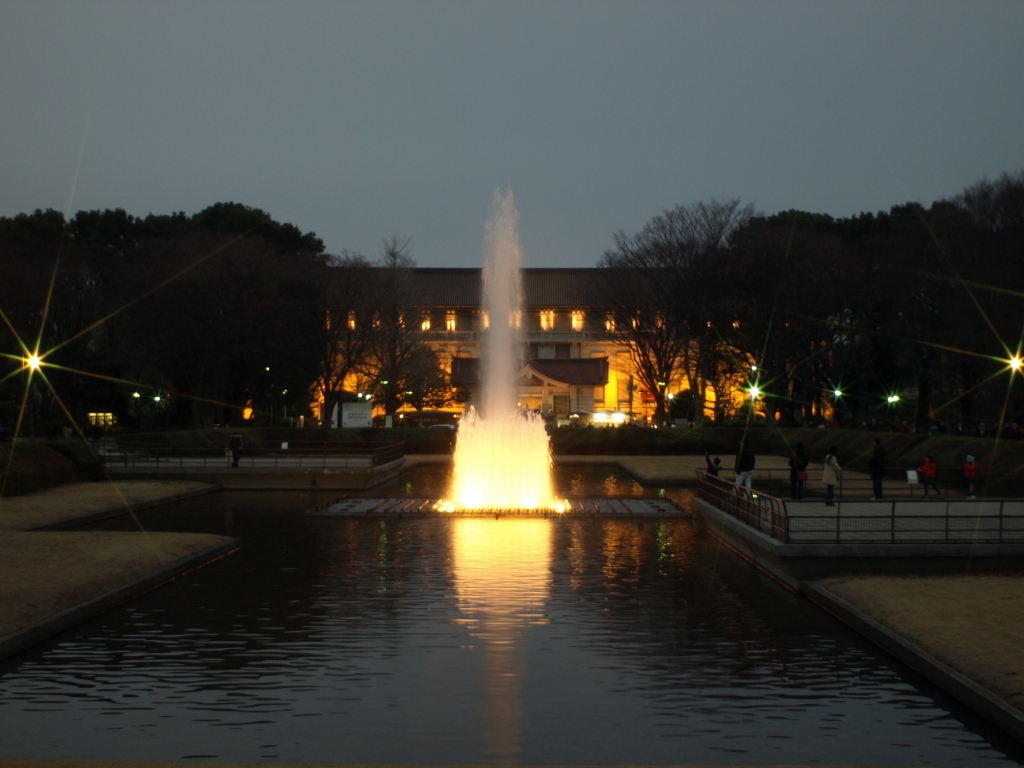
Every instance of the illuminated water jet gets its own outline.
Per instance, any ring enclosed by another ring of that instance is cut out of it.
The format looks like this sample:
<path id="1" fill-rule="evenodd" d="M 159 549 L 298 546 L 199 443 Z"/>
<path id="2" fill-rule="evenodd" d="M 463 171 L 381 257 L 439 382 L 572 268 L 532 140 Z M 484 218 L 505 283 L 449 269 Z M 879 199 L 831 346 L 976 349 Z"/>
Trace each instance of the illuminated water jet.
<path id="1" fill-rule="evenodd" d="M 521 250 L 518 234 L 518 217 L 512 192 L 504 196 L 496 192 L 485 231 L 485 255 L 483 275 L 483 306 L 490 320 L 482 351 L 481 370 L 480 413 L 471 405 L 460 424 L 457 435 L 452 482 L 446 507 L 455 510 L 507 509 L 558 510 L 562 504 L 553 495 L 550 443 L 542 418 L 534 413 L 520 412 L 517 405 L 517 378 L 523 364 Z"/>

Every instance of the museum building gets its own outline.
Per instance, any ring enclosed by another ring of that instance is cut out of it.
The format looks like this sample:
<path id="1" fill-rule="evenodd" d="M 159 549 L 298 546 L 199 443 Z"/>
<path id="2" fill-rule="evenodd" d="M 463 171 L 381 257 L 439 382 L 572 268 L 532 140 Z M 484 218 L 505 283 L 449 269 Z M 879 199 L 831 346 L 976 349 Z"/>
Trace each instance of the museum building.
<path id="1" fill-rule="evenodd" d="M 595 414 L 598 421 L 617 420 L 612 414 L 643 413 L 643 397 L 632 373 L 629 352 L 607 337 L 607 312 L 602 301 L 606 275 L 596 268 L 522 269 L 523 295 L 522 316 L 514 319 L 522 328 L 527 351 L 518 379 L 519 406 L 564 420 L 575 414 Z M 452 384 L 466 389 L 470 405 L 477 399 L 480 381 L 480 357 L 490 320 L 482 306 L 482 270 L 467 268 L 418 268 L 413 270 L 416 302 L 413 310 L 420 313 L 420 328 L 445 361 L 449 361 Z"/>

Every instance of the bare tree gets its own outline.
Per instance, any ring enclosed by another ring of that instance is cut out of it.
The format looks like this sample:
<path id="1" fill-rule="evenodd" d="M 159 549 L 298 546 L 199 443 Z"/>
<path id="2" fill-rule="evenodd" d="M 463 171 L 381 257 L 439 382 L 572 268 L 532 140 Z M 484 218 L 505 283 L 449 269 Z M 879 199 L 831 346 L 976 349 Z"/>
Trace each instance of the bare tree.
<path id="1" fill-rule="evenodd" d="M 369 366 L 376 381 L 379 399 L 383 404 L 387 415 L 393 415 L 402 404 L 405 392 L 414 391 L 409 378 L 411 372 L 420 369 L 419 361 L 432 353 L 412 309 L 415 304 L 413 273 L 415 263 L 410 254 L 411 240 L 392 236 L 383 241 L 380 257 L 377 261 L 378 299 L 370 345 Z"/>
<path id="2" fill-rule="evenodd" d="M 666 417 L 666 389 L 675 376 L 684 375 L 694 396 L 694 421 L 702 420 L 707 385 L 718 369 L 724 346 L 713 319 L 722 307 L 716 301 L 717 259 L 734 232 L 754 214 L 751 206 L 741 206 L 739 200 L 721 202 L 715 200 L 672 208 L 648 221 L 640 232 L 630 237 L 621 232 L 614 236 L 615 248 L 605 253 L 599 265 L 610 269 L 606 276 L 605 304 L 609 307 L 608 337 L 628 349 L 641 383 L 655 400 L 655 419 L 661 421 Z"/>
<path id="3" fill-rule="evenodd" d="M 321 349 L 320 374 L 315 386 L 324 403 L 324 420 L 329 419 L 336 405 L 340 402 L 346 381 L 352 376 L 363 372 L 374 333 L 379 284 L 377 270 L 361 254 L 343 251 L 341 255 L 330 259 L 327 278 L 319 298 L 324 314 Z"/>

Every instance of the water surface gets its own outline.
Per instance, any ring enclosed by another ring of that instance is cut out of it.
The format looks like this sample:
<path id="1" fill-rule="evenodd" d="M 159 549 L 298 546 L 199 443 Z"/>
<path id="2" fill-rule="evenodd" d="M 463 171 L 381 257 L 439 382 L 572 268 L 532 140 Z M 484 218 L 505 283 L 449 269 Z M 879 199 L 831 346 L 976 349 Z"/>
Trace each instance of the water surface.
<path id="1" fill-rule="evenodd" d="M 682 520 L 638 523 L 608 520 L 356 520 L 304 517 L 302 511 L 329 499 L 325 495 L 265 493 L 221 493 L 142 513 L 137 519 L 146 530 L 203 530 L 240 536 L 243 551 L 137 599 L 0 665 L 0 757 L 265 760 L 397 763 L 784 763 L 1011 764 L 1022 756 L 1013 743 L 800 597 L 793 596 Z M 133 519 L 109 520 L 104 527 L 131 528 Z"/>

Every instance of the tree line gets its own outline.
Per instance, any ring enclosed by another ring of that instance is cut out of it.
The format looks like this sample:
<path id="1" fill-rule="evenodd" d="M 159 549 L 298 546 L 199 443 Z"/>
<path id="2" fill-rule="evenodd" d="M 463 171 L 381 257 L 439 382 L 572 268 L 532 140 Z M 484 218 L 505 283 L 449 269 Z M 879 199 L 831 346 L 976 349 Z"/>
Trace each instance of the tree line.
<path id="1" fill-rule="evenodd" d="M 222 202 L 195 214 L 132 216 L 121 210 L 81 211 L 68 220 L 59 211 L 47 210 L 0 219 L 0 420 L 10 432 L 23 412 L 22 431 L 44 434 L 73 422 L 83 426 L 88 412 L 113 412 L 121 425 L 144 427 L 202 427 L 241 421 L 243 409 L 250 409 L 257 423 L 310 414 L 311 395 L 321 394 L 331 406 L 341 398 L 345 379 L 376 388 L 377 398 L 393 412 L 399 403 L 430 404 L 445 386 L 433 350 L 404 324 L 404 309 L 411 301 L 409 241 L 385 240 L 380 257 L 372 261 L 357 253 L 328 254 L 320 238 L 244 205 Z M 26 361 L 37 351 L 43 361 L 29 388 Z"/>
<path id="2" fill-rule="evenodd" d="M 604 284 L 605 334 L 630 352 L 639 387 L 655 400 L 655 420 L 684 416 L 700 424 L 713 392 L 757 387 L 758 412 L 784 425 L 815 423 L 828 413 L 847 423 L 905 420 L 922 430 L 935 424 L 1024 423 L 1024 400 L 1008 366 L 1020 352 L 1024 319 L 1024 171 L 981 182 L 927 207 L 913 203 L 846 218 L 793 210 L 767 216 L 736 200 L 699 202 L 666 210 L 633 234 L 617 233 L 598 263 Z M 115 413 L 121 425 L 195 427 L 238 422 L 249 407 L 259 424 L 310 413 L 311 395 L 324 403 L 328 417 L 340 401 L 368 394 L 389 414 L 406 404 L 422 410 L 458 401 L 438 354 L 420 329 L 409 240 L 389 237 L 373 260 L 353 251 L 330 255 L 319 238 L 243 204 L 219 203 L 197 213 L 133 217 L 122 210 L 80 211 L 69 220 L 52 209 L 0 219 L 0 424 L 10 430 L 22 411 L 26 430 L 41 433 L 70 422 L 84 423 L 87 410 Z M 38 350 L 44 362 L 30 389 L 24 360 Z M 732 411 L 717 398 L 715 418 L 747 417 L 750 401 Z"/>
<path id="3" fill-rule="evenodd" d="M 812 423 L 834 409 L 837 420 L 859 424 L 905 420 L 920 430 L 943 424 L 952 431 L 961 423 L 976 431 L 980 421 L 1024 424 L 1024 401 L 1016 373 L 1024 328 L 1024 171 L 978 182 L 954 196 L 925 207 L 915 202 L 843 219 L 794 209 L 766 217 L 736 200 L 701 202 L 664 211 L 635 234 L 618 233 L 599 264 L 606 269 L 610 334 L 633 349 L 633 365 L 642 386 L 654 397 L 658 421 L 671 413 L 702 421 L 708 385 L 718 392 L 732 382 L 754 390 L 766 419 L 788 425 Z M 685 396 L 668 402 L 668 383 L 681 379 L 687 383 Z"/>

